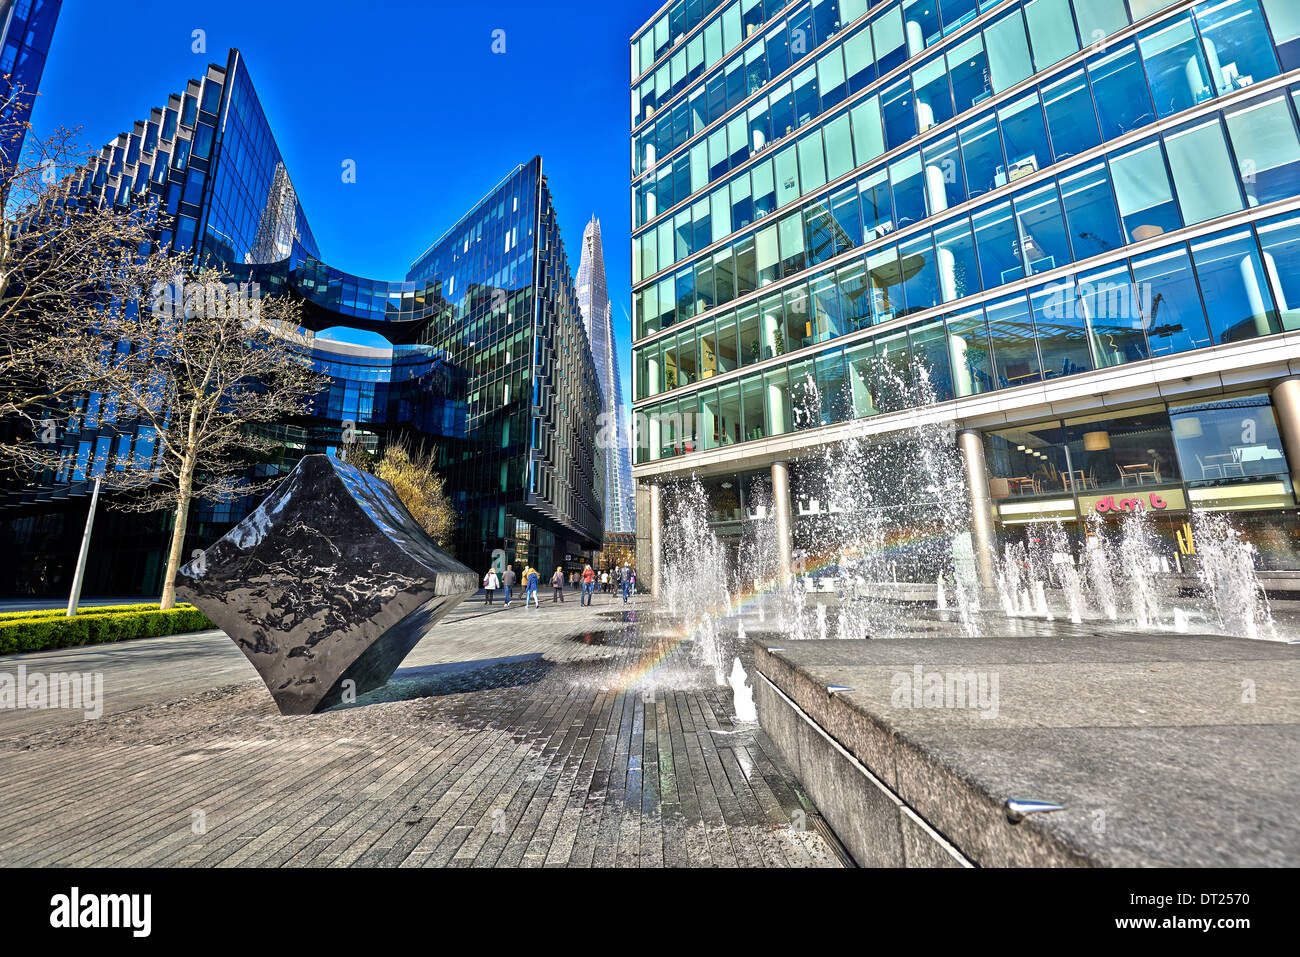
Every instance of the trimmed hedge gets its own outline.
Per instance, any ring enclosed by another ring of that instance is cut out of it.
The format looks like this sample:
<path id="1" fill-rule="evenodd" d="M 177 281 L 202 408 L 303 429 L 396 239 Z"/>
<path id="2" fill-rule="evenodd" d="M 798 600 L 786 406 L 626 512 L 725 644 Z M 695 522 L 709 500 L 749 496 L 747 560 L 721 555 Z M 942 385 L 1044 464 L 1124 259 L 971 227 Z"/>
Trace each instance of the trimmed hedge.
<path id="1" fill-rule="evenodd" d="M 155 611 L 160 610 L 157 603 L 141 603 L 137 604 L 100 606 L 83 606 L 78 608 L 76 615 L 101 614 L 116 614 Z M 50 609 L 9 612 L 0 613 L 0 623 L 11 620 L 66 616 L 66 607 L 56 607 Z M 187 603 L 177 603 L 175 607 L 179 609 L 192 609 L 195 607 Z"/>
<path id="2" fill-rule="evenodd" d="M 0 655 L 170 635 L 206 630 L 216 627 L 204 614 L 191 606 L 180 606 L 168 611 L 162 611 L 156 606 L 115 606 L 119 608 L 137 608 L 142 610 L 108 611 L 101 609 L 88 609 L 74 617 L 68 618 L 65 611 L 55 615 L 37 612 L 19 619 L 0 620 Z"/>

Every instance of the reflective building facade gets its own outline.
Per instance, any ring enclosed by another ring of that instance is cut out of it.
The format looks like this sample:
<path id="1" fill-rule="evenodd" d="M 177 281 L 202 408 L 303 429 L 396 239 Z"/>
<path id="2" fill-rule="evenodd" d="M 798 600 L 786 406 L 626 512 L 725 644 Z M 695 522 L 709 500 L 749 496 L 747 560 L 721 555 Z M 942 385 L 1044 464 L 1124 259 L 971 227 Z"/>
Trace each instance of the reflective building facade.
<path id="1" fill-rule="evenodd" d="M 612 307 L 609 300 L 599 219 L 593 218 L 584 230 L 582 251 L 577 280 L 577 293 L 587 335 L 591 344 L 602 394 L 602 420 L 600 432 L 605 460 L 605 531 L 610 532 L 630 532 L 635 530 L 634 505 L 635 501 L 631 478 L 630 440 L 612 319 Z"/>
<path id="2" fill-rule="evenodd" d="M 61 9 L 62 0 L 0 0 L 0 123 L 7 129 L 15 129 L 27 121 L 40 84 L 53 35 Z M 0 156 L 11 162 L 17 159 L 25 138 L 21 134 L 11 142 L 0 143 Z"/>
<path id="3" fill-rule="evenodd" d="M 1188 553 L 1179 535 L 1191 507 L 1235 512 L 1269 567 L 1300 570 L 1294 475 L 1300 460 L 1300 411 L 1289 383 L 1300 368 L 1300 10 L 1293 0 L 738 0 L 726 3 L 677 1 L 664 6 L 633 38 L 631 48 L 635 456 L 640 504 L 651 503 L 649 484 L 695 472 L 714 484 L 792 476 L 792 514 L 780 517 L 797 550 L 809 503 L 800 497 L 800 458 L 853 430 L 889 434 L 904 426 L 916 401 L 878 388 L 879 369 L 925 367 L 939 395 L 934 414 L 954 425 L 970 471 L 972 501 L 992 519 L 977 546 L 988 556 L 1031 521 L 1060 518 L 1083 535 L 1082 519 L 1107 513 L 1109 496 L 1157 493 L 1168 547 Z M 714 518 L 724 535 L 738 535 L 751 510 L 740 501 Z"/>
<path id="4" fill-rule="evenodd" d="M 350 275 L 325 264 L 240 52 L 232 49 L 225 65 L 216 64 L 106 147 L 72 183 L 74 193 L 128 207 L 153 205 L 171 215 L 155 244 L 223 265 L 235 279 L 257 283 L 262 293 L 294 296 L 303 306 L 300 347 L 332 382 L 304 415 L 268 430 L 283 448 L 279 459 L 255 467 L 260 476 L 284 474 L 303 453 L 337 451 L 350 442 L 376 452 L 394 438 L 436 450 L 449 493 L 462 516 L 454 547 L 461 560 L 483 567 L 497 551 L 536 565 L 578 563 L 600 546 L 602 524 L 600 470 L 594 446 L 600 389 L 540 156 L 518 167 L 423 255 L 402 281 L 386 282 Z M 8 491 L 0 518 L 1 551 L 0 581 L 11 580 L 18 595 L 64 591 L 84 520 L 89 482 L 111 459 L 147 461 L 155 446 L 149 434 L 123 433 L 92 395 L 64 440 L 65 466 L 41 484 Z M 91 562 L 86 594 L 157 594 L 163 564 L 167 516 L 122 517 L 107 509 L 96 524 L 95 547 L 113 550 L 114 562 Z M 224 504 L 199 503 L 190 522 L 186 549 L 205 547 L 257 504 L 246 499 Z M 378 348 L 339 341 L 339 327 L 380 334 L 391 346 Z"/>

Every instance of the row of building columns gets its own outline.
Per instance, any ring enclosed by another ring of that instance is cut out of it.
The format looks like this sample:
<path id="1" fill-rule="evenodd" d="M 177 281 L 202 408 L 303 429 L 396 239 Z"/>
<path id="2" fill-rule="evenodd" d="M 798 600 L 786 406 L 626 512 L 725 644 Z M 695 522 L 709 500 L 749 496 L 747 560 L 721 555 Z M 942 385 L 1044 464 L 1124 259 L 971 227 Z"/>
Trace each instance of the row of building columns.
<path id="1" fill-rule="evenodd" d="M 980 586 L 991 589 L 995 586 L 997 541 L 982 432 L 974 429 L 962 429 L 957 432 L 957 444 L 962 457 L 964 478 L 972 508 L 972 544 Z M 1289 466 L 1293 486 L 1300 490 L 1300 375 L 1274 382 L 1271 392 L 1279 429 Z M 778 460 L 771 464 L 772 505 L 776 521 L 779 575 L 783 584 L 789 584 L 793 577 L 792 544 L 792 511 L 788 461 Z M 649 487 L 649 530 L 651 590 L 655 598 L 661 595 L 662 538 L 661 488 L 652 483 Z"/>

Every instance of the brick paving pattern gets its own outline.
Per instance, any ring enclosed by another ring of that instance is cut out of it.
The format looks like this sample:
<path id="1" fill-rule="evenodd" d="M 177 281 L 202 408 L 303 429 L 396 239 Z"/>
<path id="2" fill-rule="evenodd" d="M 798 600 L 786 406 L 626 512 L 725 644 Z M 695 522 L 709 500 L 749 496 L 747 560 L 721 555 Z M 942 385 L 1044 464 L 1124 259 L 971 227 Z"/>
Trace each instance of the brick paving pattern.
<path id="1" fill-rule="evenodd" d="M 813 823 L 817 814 L 759 727 L 735 722 L 730 692 L 678 651 L 645 682 L 619 680 L 655 656 L 663 635 L 647 625 L 645 600 L 631 605 L 642 624 L 626 622 L 622 603 L 605 595 L 584 609 L 573 594 L 564 605 L 528 610 L 466 602 L 418 646 L 389 685 L 349 707 L 310 717 L 281 717 L 242 654 L 218 632 L 0 659 L 0 671 L 92 671 L 104 674 L 105 716 L 95 721 L 71 711 L 0 710 L 0 865 L 529 867 L 536 866 L 838 866 L 838 859 Z"/>

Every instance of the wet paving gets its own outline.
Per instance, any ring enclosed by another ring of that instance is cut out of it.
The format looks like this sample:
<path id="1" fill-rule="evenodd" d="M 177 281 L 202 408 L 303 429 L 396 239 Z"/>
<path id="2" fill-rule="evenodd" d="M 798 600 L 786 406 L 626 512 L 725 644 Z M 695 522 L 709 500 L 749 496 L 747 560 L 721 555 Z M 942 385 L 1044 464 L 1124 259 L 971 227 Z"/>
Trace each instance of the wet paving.
<path id="1" fill-rule="evenodd" d="M 112 649 L 79 649 L 21 657 L 28 669 L 97 670 L 105 675 L 106 714 L 96 721 L 64 713 L 0 714 L 0 864 L 173 866 L 838 866 L 841 862 L 812 805 L 759 726 L 736 720 L 731 689 L 719 686 L 690 641 L 661 617 L 600 599 L 589 609 L 572 602 L 529 610 L 466 604 L 422 642 L 387 686 L 322 715 L 281 717 L 246 662 L 246 680 L 203 683 L 203 668 L 221 677 L 240 673 L 224 635 L 130 642 Z M 6 658 L 0 670 L 12 670 L 21 659 Z"/>

